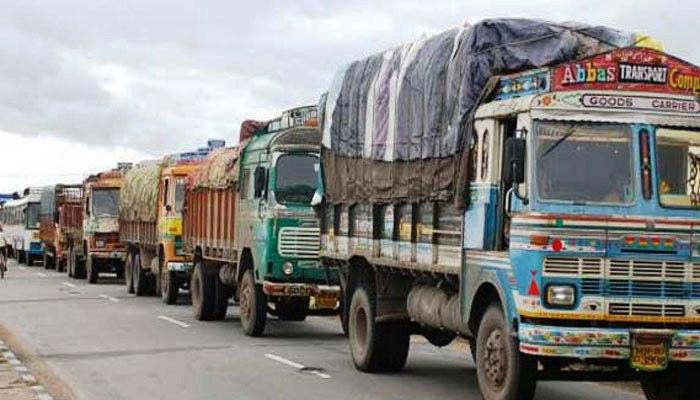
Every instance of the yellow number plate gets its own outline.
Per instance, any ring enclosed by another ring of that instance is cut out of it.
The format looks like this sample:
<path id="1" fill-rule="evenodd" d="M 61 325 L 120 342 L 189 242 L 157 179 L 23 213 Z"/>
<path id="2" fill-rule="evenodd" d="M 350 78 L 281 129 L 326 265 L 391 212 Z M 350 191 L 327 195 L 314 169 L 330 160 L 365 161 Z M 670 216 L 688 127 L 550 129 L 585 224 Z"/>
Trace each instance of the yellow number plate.
<path id="1" fill-rule="evenodd" d="M 658 336 L 638 336 L 633 338 L 633 343 L 631 351 L 630 360 L 631 367 L 643 371 L 659 371 L 667 368 L 669 355 L 667 341 L 666 337 Z"/>
<path id="2" fill-rule="evenodd" d="M 335 308 L 337 304 L 337 297 L 333 294 L 320 294 L 315 297 L 315 304 L 317 308 Z"/>

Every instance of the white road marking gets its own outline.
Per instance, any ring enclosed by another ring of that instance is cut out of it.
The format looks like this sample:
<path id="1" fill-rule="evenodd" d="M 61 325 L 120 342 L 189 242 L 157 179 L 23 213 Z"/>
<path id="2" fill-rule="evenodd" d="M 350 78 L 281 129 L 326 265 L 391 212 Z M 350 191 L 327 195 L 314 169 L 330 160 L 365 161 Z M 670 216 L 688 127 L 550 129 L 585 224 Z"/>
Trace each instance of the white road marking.
<path id="1" fill-rule="evenodd" d="M 72 288 L 74 288 L 77 286 L 68 282 L 62 282 L 62 285 Z"/>
<path id="2" fill-rule="evenodd" d="M 271 353 L 267 353 L 263 355 L 267 358 L 278 362 L 296 369 L 301 370 L 307 368 L 303 365 Z M 312 374 L 324 379 L 330 379 L 331 377 L 330 375 L 323 372 L 318 371 L 314 370 L 309 370 L 308 373 Z"/>
<path id="3" fill-rule="evenodd" d="M 99 297 L 105 299 L 109 300 L 113 302 L 119 302 L 119 300 L 113 297 L 109 296 L 105 294 L 100 294 Z"/>
<path id="4" fill-rule="evenodd" d="M 181 321 L 165 316 L 160 315 L 156 318 L 175 324 L 184 328 L 188 328 L 190 325 Z"/>
<path id="5" fill-rule="evenodd" d="M 47 277 L 47 275 L 43 273 L 39 272 L 35 274 L 38 276 L 41 277 Z"/>

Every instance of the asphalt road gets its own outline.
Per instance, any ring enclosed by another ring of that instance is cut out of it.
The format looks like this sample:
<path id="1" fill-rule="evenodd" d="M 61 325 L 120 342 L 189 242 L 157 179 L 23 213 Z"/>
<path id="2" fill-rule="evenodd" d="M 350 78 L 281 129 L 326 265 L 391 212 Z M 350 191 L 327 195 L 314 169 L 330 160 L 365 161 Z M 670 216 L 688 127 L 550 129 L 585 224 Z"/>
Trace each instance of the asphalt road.
<path id="1" fill-rule="evenodd" d="M 242 334 L 236 308 L 230 307 L 225 322 L 200 322 L 195 320 L 183 293 L 178 306 L 166 306 L 156 297 L 137 297 L 126 293 L 125 286 L 112 278 L 102 279 L 99 284 L 91 285 L 39 267 L 19 267 L 11 261 L 8 277 L 0 282 L 0 323 L 22 342 L 82 400 L 163 399 L 235 399 L 239 400 L 300 399 L 360 400 L 365 399 L 438 400 L 479 399 L 474 367 L 469 356 L 453 349 L 438 349 L 415 338 L 406 368 L 399 374 L 369 375 L 355 371 L 348 353 L 348 347 L 337 319 L 315 317 L 303 322 L 281 322 L 270 318 L 264 338 L 249 338 Z M 615 388 L 592 383 L 543 382 L 538 385 L 536 400 L 641 399 L 640 395 Z"/>

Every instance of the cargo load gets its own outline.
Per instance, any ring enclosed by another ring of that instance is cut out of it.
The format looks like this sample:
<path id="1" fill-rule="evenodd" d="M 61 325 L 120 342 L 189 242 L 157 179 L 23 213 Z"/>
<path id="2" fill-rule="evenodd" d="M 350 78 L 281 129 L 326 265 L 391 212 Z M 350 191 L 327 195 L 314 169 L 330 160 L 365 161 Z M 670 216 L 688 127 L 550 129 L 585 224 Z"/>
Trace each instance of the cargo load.
<path id="1" fill-rule="evenodd" d="M 238 160 L 240 155 L 240 146 L 235 147 L 221 148 L 212 151 L 201 164 L 199 171 L 191 176 L 189 183 L 192 188 L 211 189 L 221 189 L 231 187 L 238 180 L 239 172 Z"/>
<path id="2" fill-rule="evenodd" d="M 157 212 L 158 184 L 163 168 L 169 164 L 167 157 L 161 160 L 143 162 L 134 166 L 125 174 L 123 184 L 120 192 L 119 211 L 120 220 L 127 221 L 155 222 L 157 218 Z"/>
<path id="3" fill-rule="evenodd" d="M 322 152 L 326 196 L 331 203 L 379 202 L 437 200 L 463 202 L 469 153 L 467 133 L 471 114 L 483 93 L 488 92 L 493 76 L 553 65 L 570 60 L 583 58 L 616 48 L 634 45 L 637 36 L 610 28 L 573 23 L 560 24 L 538 20 L 520 19 L 488 19 L 411 42 L 351 63 L 337 72 L 327 94 L 321 101 L 323 120 L 323 139 Z"/>

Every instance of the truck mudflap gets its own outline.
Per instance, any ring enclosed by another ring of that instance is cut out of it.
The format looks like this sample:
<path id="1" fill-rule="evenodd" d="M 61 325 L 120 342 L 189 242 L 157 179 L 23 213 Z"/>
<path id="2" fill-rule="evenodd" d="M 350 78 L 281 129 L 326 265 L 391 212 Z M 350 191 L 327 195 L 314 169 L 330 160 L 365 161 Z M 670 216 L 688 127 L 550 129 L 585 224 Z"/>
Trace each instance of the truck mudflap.
<path id="1" fill-rule="evenodd" d="M 523 324 L 519 328 L 520 351 L 531 355 L 555 357 L 622 359 L 628 359 L 633 368 L 650 371 L 666 369 L 668 362 L 684 361 L 682 362 L 700 361 L 700 330 L 637 329 L 621 328 L 584 328 L 560 327 Z"/>
<path id="2" fill-rule="evenodd" d="M 263 291 L 267 296 L 286 297 L 314 297 L 316 307 L 321 308 L 335 308 L 340 298 L 340 286 L 321 285 L 305 283 L 284 283 L 265 281 L 263 283 Z"/>

